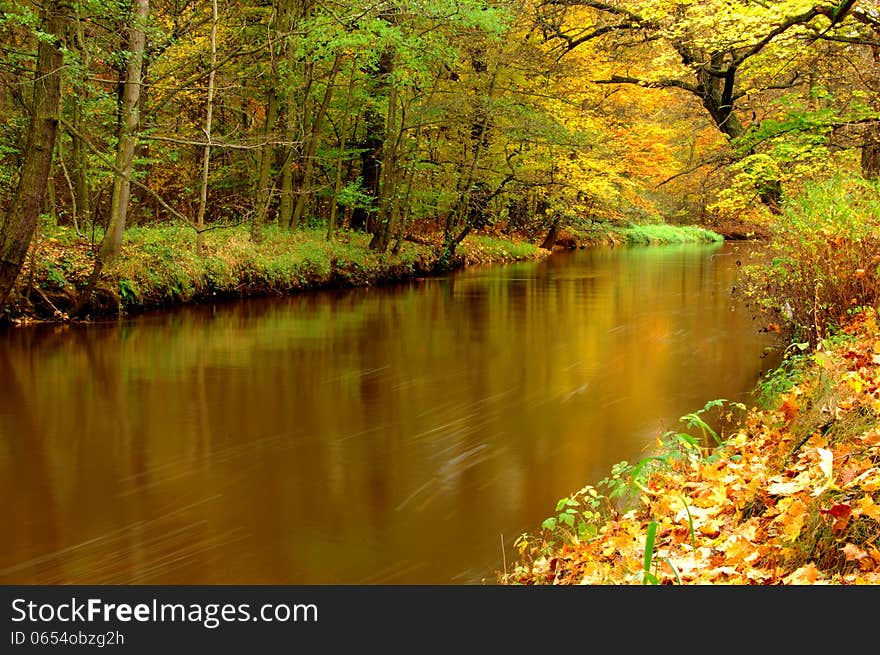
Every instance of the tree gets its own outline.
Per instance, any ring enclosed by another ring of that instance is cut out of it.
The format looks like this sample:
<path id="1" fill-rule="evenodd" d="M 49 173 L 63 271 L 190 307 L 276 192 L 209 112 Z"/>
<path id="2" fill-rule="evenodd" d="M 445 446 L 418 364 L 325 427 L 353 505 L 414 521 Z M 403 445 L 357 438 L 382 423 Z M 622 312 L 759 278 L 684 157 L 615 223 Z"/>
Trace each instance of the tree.
<path id="1" fill-rule="evenodd" d="M 27 141 L 16 193 L 0 230 L 0 307 L 4 306 L 18 276 L 31 242 L 36 225 L 45 203 L 45 196 L 60 119 L 61 101 L 61 82 L 63 67 L 63 45 L 68 34 L 72 13 L 72 3 L 68 0 L 46 0 L 41 15 L 41 31 L 43 35 L 39 40 L 31 101 L 29 106 L 30 118 Z"/>
<path id="2" fill-rule="evenodd" d="M 721 132 L 731 141 L 739 140 L 755 124 L 748 125 L 737 108 L 737 103 L 763 90 L 786 87 L 790 83 L 783 79 L 768 79 L 757 89 L 743 83 L 743 77 L 756 78 L 749 66 L 770 48 L 788 44 L 801 49 L 840 26 L 854 11 L 857 1 L 807 3 L 796 0 L 768 3 L 743 0 L 660 1 L 638 2 L 633 1 L 599 2 L 588 0 L 550 0 L 542 5 L 537 16 L 547 38 L 558 42 L 563 52 L 572 50 L 587 42 L 599 39 L 625 44 L 609 46 L 618 50 L 628 48 L 644 61 L 627 60 L 643 69 L 645 76 L 615 73 L 597 82 L 605 84 L 632 84 L 645 87 L 681 89 L 696 97 Z M 755 179 L 756 187 L 762 201 L 775 213 L 783 193 L 779 178 Z M 649 55 L 654 62 L 668 62 L 663 71 L 643 60 Z M 755 153 L 741 149 L 736 155 L 741 158 Z M 659 53 L 667 46 L 672 51 L 666 55 Z M 675 53 L 677 63 L 668 57 Z M 572 16 L 569 12 L 573 7 L 577 12 Z"/>
<path id="3" fill-rule="evenodd" d="M 211 0 L 212 14 L 210 44 L 210 67 L 208 81 L 204 130 L 206 142 L 203 153 L 199 206 L 196 221 L 196 227 L 198 231 L 197 247 L 200 251 L 203 246 L 203 232 L 205 225 L 205 215 L 207 204 L 208 183 L 210 170 L 211 142 L 212 135 L 214 100 L 216 68 L 217 64 L 217 37 L 218 7 L 217 0 Z"/>
<path id="4" fill-rule="evenodd" d="M 128 212 L 137 132 L 139 121 L 139 98 L 141 93 L 143 64 L 146 42 L 146 24 L 149 17 L 149 0 L 134 0 L 133 9 L 129 31 L 129 40 L 120 108 L 120 119 L 118 127 L 113 185 L 109 223 L 100 247 L 97 259 L 96 270 L 100 271 L 101 267 L 120 253 L 123 233 Z"/>

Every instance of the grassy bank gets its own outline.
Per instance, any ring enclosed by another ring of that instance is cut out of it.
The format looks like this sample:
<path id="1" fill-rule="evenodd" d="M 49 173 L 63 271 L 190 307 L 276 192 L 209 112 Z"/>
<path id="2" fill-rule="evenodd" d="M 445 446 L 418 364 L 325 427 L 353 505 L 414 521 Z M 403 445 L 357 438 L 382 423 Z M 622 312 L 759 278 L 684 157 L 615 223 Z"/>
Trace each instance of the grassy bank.
<path id="1" fill-rule="evenodd" d="M 716 402 L 683 418 L 681 428 L 658 437 L 656 451 L 636 464 L 620 462 L 605 480 L 562 499 L 537 534 L 523 535 L 517 542 L 521 560 L 515 570 L 499 577 L 506 584 L 880 584 L 880 345 L 880 331 L 875 310 L 860 312 L 840 333 L 811 352 L 794 345 L 791 356 L 758 386 L 763 405 L 750 408 Z M 731 430 L 709 427 L 710 412 Z"/>
<path id="2" fill-rule="evenodd" d="M 646 225 L 635 225 L 619 228 L 615 230 L 627 245 L 652 245 L 698 243 L 717 243 L 723 241 L 724 237 L 717 233 L 697 226 L 679 226 L 663 224 L 650 224 Z"/>
<path id="3" fill-rule="evenodd" d="M 566 228 L 560 238 L 560 243 L 569 247 L 586 247 L 600 245 L 618 246 L 623 245 L 671 245 L 693 243 L 717 243 L 725 240 L 723 235 L 703 227 L 688 225 L 682 226 L 656 223 L 640 225 L 635 224 L 621 225 L 606 223 L 592 223 L 588 225 L 577 225 Z"/>
<path id="4" fill-rule="evenodd" d="M 88 313 L 92 316 L 108 316 L 220 297 L 241 297 L 285 294 L 315 288 L 364 286 L 430 274 L 438 269 L 437 244 L 403 240 L 395 253 L 378 254 L 369 249 L 369 234 L 340 231 L 332 241 L 326 241 L 324 229 L 310 229 L 295 231 L 268 228 L 263 243 L 255 244 L 250 239 L 248 230 L 242 227 L 219 229 L 205 233 L 203 252 L 197 252 L 195 233 L 189 228 L 168 226 L 127 229 L 121 255 L 104 269 Z M 14 320 L 64 318 L 88 280 L 93 265 L 92 242 L 69 229 L 44 227 L 36 238 L 8 312 Z M 550 253 L 529 243 L 485 235 L 471 235 L 460 244 L 453 267 L 477 264 L 540 259 Z"/>
<path id="5" fill-rule="evenodd" d="M 378 254 L 369 249 L 370 236 L 361 232 L 339 231 L 332 241 L 326 241 L 324 229 L 286 230 L 267 227 L 263 243 L 253 244 L 246 227 L 232 227 L 205 232 L 203 251 L 197 252 L 195 232 L 185 227 L 132 227 L 125 232 L 121 256 L 105 267 L 86 315 L 95 318 L 216 298 L 280 295 L 316 288 L 364 286 L 428 275 L 451 267 L 439 265 L 443 238 L 438 234 L 422 234 L 402 241 L 393 252 Z M 12 321 L 65 320 L 81 290 L 85 287 L 93 265 L 94 242 L 68 228 L 43 225 L 36 239 L 7 312 Z M 524 238 L 472 233 L 458 247 L 451 268 L 490 263 L 537 260 L 550 254 Z M 610 226 L 601 227 L 607 243 L 664 243 L 717 240 L 721 238 L 698 228 L 654 225 L 613 232 Z M 575 246 L 562 242 L 562 248 Z"/>

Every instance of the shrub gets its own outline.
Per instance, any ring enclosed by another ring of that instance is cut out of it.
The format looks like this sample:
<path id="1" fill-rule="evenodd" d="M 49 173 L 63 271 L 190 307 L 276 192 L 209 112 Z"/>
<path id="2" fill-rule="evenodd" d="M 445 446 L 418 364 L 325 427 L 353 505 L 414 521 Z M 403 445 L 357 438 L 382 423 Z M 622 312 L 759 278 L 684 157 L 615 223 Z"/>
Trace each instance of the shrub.
<path id="1" fill-rule="evenodd" d="M 746 293 L 764 309 L 772 312 L 792 330 L 794 339 L 814 346 L 844 323 L 847 317 L 865 307 L 876 307 L 878 300 L 878 266 L 880 262 L 880 198 L 877 183 L 854 177 L 839 176 L 821 182 L 808 184 L 802 194 L 788 201 L 774 229 L 767 261 L 746 268 Z"/>

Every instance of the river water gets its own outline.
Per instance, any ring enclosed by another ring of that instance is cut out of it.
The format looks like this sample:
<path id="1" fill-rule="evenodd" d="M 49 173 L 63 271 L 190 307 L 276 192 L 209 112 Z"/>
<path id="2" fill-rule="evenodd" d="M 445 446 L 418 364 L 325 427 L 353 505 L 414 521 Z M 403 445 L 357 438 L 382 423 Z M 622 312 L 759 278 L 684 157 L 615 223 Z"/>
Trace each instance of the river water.
<path id="1" fill-rule="evenodd" d="M 495 572 L 514 562 L 513 540 L 552 513 L 557 499 L 603 477 L 616 461 L 637 459 L 681 416 L 716 398 L 744 400 L 772 359 L 773 340 L 730 295 L 752 246 L 730 242 L 723 245 L 597 249 L 558 254 L 542 262 L 485 267 L 399 285 L 194 307 L 91 326 L 45 326 L 0 332 L 0 563 L 0 584 L 476 584 L 495 581 Z"/>

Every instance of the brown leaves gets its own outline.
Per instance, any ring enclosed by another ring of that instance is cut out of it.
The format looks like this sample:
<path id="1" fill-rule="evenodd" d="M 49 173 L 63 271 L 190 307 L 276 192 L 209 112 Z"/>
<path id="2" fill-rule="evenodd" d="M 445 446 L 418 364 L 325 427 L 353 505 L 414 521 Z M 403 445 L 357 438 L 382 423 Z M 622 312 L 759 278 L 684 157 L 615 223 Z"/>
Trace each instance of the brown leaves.
<path id="1" fill-rule="evenodd" d="M 871 551 L 864 550 L 848 542 L 842 549 L 847 561 L 857 563 L 861 571 L 874 571 L 880 564 L 880 552 L 875 548 L 871 548 Z"/>
<path id="2" fill-rule="evenodd" d="M 833 521 L 832 527 L 832 531 L 838 534 L 843 532 L 847 525 L 852 515 L 852 509 L 850 505 L 843 503 L 834 504 L 830 509 L 820 509 L 820 513 L 831 517 Z"/>

